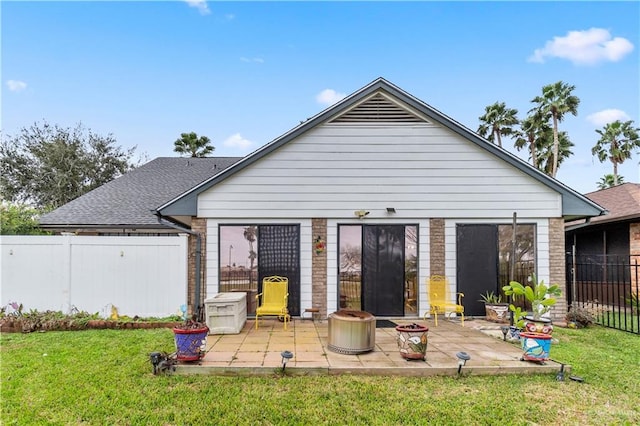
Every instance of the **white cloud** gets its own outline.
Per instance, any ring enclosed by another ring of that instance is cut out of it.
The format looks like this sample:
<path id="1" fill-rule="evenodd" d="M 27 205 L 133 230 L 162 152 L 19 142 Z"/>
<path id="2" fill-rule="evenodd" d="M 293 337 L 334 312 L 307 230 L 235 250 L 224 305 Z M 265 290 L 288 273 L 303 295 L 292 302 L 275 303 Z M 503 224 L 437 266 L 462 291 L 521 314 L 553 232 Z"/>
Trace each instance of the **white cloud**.
<path id="1" fill-rule="evenodd" d="M 251 63 L 259 63 L 261 64 L 265 62 L 263 58 L 258 57 L 250 58 L 245 57 L 241 57 L 240 60 L 244 62 Z"/>
<path id="2" fill-rule="evenodd" d="M 226 139 L 223 143 L 224 147 L 243 149 L 243 150 L 251 147 L 254 143 L 249 140 L 244 138 L 239 134 L 241 133 L 236 133 Z"/>
<path id="3" fill-rule="evenodd" d="M 593 28 L 583 31 L 569 31 L 566 36 L 562 37 L 556 36 L 551 41 L 547 41 L 544 47 L 536 50 L 527 60 L 531 62 L 544 63 L 547 57 L 554 57 L 566 59 L 577 65 L 594 65 L 600 62 L 607 61 L 615 62 L 620 60 L 634 49 L 633 44 L 627 39 L 620 37 L 613 38 L 608 30 L 599 28 Z"/>
<path id="4" fill-rule="evenodd" d="M 337 92 L 332 89 L 325 89 L 319 93 L 316 97 L 316 101 L 321 104 L 332 105 L 344 98 L 347 94 Z"/>
<path id="5" fill-rule="evenodd" d="M 586 117 L 587 121 L 599 127 L 603 126 L 609 123 L 615 122 L 616 120 L 625 121 L 630 120 L 630 117 L 624 111 L 617 109 L 607 109 L 591 114 Z"/>
<path id="6" fill-rule="evenodd" d="M 191 7 L 198 9 L 201 15 L 207 15 L 211 13 L 211 12 L 206 1 L 207 0 L 182 0 L 186 3 Z"/>
<path id="7" fill-rule="evenodd" d="M 224 15 L 226 20 L 230 21 L 234 19 L 235 19 L 235 15 L 229 13 Z"/>
<path id="8" fill-rule="evenodd" d="M 20 92 L 26 89 L 27 87 L 27 83 L 17 80 L 7 80 L 6 84 L 9 90 L 13 92 Z"/>

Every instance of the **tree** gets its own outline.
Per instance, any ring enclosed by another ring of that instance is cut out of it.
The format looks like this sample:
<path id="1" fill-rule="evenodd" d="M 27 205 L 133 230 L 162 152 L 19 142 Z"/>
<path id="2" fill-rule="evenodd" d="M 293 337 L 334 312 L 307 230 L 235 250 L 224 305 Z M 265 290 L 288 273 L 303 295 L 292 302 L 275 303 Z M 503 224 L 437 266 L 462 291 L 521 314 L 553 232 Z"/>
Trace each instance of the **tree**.
<path id="1" fill-rule="evenodd" d="M 514 145 L 516 149 L 520 150 L 527 147 L 529 151 L 529 157 L 534 167 L 538 168 L 538 156 L 539 147 L 546 145 L 546 137 L 551 134 L 551 129 L 548 124 L 548 118 L 543 117 L 540 113 L 536 112 L 529 116 L 520 123 L 520 130 L 515 131 L 516 141 L 515 139 Z"/>
<path id="2" fill-rule="evenodd" d="M 535 97 L 531 102 L 538 104 L 529 112 L 537 112 L 545 116 L 550 116 L 553 121 L 553 137 L 552 158 L 551 171 L 550 175 L 555 178 L 556 176 L 559 163 L 559 151 L 560 147 L 558 127 L 558 123 L 562 121 L 567 113 L 572 113 L 575 117 L 577 114 L 577 110 L 580 100 L 577 96 L 570 94 L 575 90 L 575 86 L 567 84 L 561 81 L 547 85 L 542 88 L 542 96 Z"/>
<path id="3" fill-rule="evenodd" d="M 193 157 L 205 157 L 216 149 L 212 146 L 209 138 L 205 136 L 198 137 L 194 131 L 189 133 L 181 133 L 181 137 L 174 142 L 174 151 L 181 154 L 187 154 Z"/>
<path id="4" fill-rule="evenodd" d="M 617 180 L 615 179 L 613 174 L 605 174 L 600 180 L 597 184 L 599 189 L 605 189 L 613 187 L 624 183 L 624 177 L 622 176 L 617 176 Z"/>
<path id="5" fill-rule="evenodd" d="M 37 235 L 48 234 L 48 232 L 44 231 L 39 228 L 38 220 L 40 213 L 37 209 L 23 204 L 19 204 L 4 202 L 0 204 L 0 235 Z"/>
<path id="6" fill-rule="evenodd" d="M 638 133 L 640 129 L 632 126 L 633 120 L 623 122 L 617 120 L 614 122 L 608 123 L 601 129 L 595 130 L 601 137 L 592 149 L 592 155 L 596 156 L 601 163 L 608 159 L 613 165 L 613 186 L 618 185 L 618 164 L 622 164 L 626 160 L 631 158 L 634 149 L 640 148 L 640 139 Z"/>
<path id="7" fill-rule="evenodd" d="M 574 145 L 569 138 L 567 132 L 559 132 L 558 137 L 559 142 L 558 157 L 557 164 L 554 160 L 553 145 L 553 135 L 551 130 L 549 130 L 539 146 L 540 148 L 537 152 L 537 159 L 538 169 L 550 176 L 555 177 L 552 175 L 554 163 L 556 168 L 572 155 L 574 154 L 571 149 Z"/>
<path id="8" fill-rule="evenodd" d="M 115 145 L 116 141 L 110 133 L 105 137 L 94 133 L 80 123 L 74 128 L 64 128 L 44 122 L 41 124 L 36 122 L 32 126 L 23 128 L 17 136 L 4 138 L 0 142 L 0 194 L 4 200 L 31 204 L 38 209 L 49 209 L 58 207 L 110 181 L 134 167 L 130 162 L 135 147 L 125 151 Z"/>
<path id="9" fill-rule="evenodd" d="M 256 225 L 251 225 L 244 228 L 243 235 L 246 240 L 247 240 L 249 247 L 248 257 L 250 261 L 250 286 L 252 285 L 253 271 L 255 261 L 257 257 L 257 253 L 255 252 L 253 244 L 256 240 L 258 230 Z"/>
<path id="10" fill-rule="evenodd" d="M 517 116 L 517 109 L 507 108 L 505 102 L 497 102 L 484 108 L 486 113 L 478 118 L 482 122 L 478 128 L 478 132 L 481 136 L 485 137 L 490 141 L 502 147 L 501 136 L 509 136 L 514 133 L 513 126 L 519 123 Z"/>

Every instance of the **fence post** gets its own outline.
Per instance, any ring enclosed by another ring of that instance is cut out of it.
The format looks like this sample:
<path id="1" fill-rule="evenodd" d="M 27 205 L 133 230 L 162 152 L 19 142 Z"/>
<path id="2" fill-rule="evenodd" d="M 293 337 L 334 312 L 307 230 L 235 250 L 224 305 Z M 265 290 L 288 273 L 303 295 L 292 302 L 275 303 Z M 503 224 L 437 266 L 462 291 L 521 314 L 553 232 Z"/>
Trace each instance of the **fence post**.
<path id="1" fill-rule="evenodd" d="M 72 308 L 72 264 L 71 260 L 72 246 L 72 239 L 75 235 L 72 233 L 62 232 L 62 251 L 63 255 L 62 264 L 62 271 L 63 283 L 65 290 L 63 290 L 63 298 L 66 302 L 66 305 L 62 307 L 64 312 L 70 313 Z"/>
<path id="2" fill-rule="evenodd" d="M 572 288 L 571 299 L 571 305 L 573 305 L 577 299 L 576 292 L 576 247 L 575 242 L 572 246 L 572 262 L 570 272 L 571 270 L 571 284 Z"/>

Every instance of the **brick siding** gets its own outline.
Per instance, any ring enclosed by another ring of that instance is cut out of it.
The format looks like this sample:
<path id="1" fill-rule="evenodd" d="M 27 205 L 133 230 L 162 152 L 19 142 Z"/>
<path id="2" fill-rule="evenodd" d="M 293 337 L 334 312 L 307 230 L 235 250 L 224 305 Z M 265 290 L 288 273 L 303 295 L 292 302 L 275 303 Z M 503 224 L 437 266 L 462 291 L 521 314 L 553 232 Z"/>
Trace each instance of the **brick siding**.
<path id="1" fill-rule="evenodd" d="M 551 317 L 555 320 L 563 320 L 567 311 L 566 275 L 565 254 L 565 239 L 564 220 L 561 218 L 551 218 L 549 221 L 549 267 L 550 269 L 549 284 L 558 284 L 563 294 L 558 298 L 557 303 L 551 310 Z"/>
<path id="2" fill-rule="evenodd" d="M 327 316 L 327 250 L 320 254 L 316 254 L 315 247 L 315 241 L 319 236 L 326 244 L 327 232 L 327 219 L 312 219 L 312 305 L 320 310 L 319 314 L 323 318 Z M 309 307 L 302 306 L 302 311 Z"/>
<path id="3" fill-rule="evenodd" d="M 430 275 L 445 275 L 445 220 L 441 218 L 432 218 L 430 221 L 430 242 L 429 240 L 430 248 Z"/>

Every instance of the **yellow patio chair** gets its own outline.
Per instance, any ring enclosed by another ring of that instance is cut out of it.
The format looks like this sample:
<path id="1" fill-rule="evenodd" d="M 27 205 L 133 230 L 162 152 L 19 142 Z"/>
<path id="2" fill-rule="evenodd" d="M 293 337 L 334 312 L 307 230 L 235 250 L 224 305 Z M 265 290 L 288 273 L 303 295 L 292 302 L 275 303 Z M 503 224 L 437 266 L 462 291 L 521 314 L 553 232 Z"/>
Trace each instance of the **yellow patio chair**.
<path id="1" fill-rule="evenodd" d="M 449 294 L 449 284 L 448 280 L 445 276 L 437 275 L 433 275 L 428 280 L 428 289 L 430 306 L 430 310 L 424 314 L 425 321 L 428 313 L 433 313 L 435 317 L 435 326 L 438 325 L 437 319 L 438 313 L 444 314 L 447 312 L 461 313 L 461 323 L 464 328 L 464 307 L 462 304 L 463 293 L 456 293 L 457 297 L 457 302 L 453 301 Z"/>
<path id="2" fill-rule="evenodd" d="M 287 306 L 288 300 L 288 278 L 277 276 L 272 276 L 263 278 L 262 292 L 256 295 L 257 306 L 255 316 L 256 329 L 258 329 L 259 316 L 275 316 L 284 321 L 284 330 L 287 330 L 287 324 L 290 320 Z"/>

